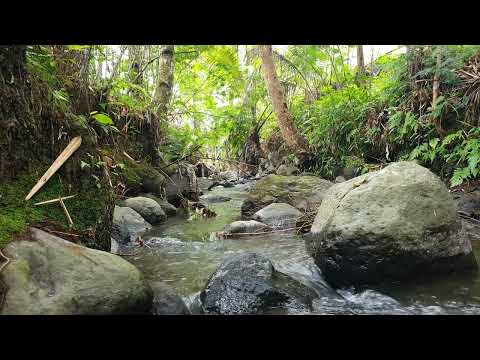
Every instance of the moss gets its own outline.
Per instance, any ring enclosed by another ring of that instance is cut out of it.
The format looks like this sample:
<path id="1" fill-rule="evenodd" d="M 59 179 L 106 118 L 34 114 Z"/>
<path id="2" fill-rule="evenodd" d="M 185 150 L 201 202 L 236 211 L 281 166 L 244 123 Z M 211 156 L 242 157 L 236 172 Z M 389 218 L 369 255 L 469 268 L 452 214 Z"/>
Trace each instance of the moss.
<path id="1" fill-rule="evenodd" d="M 0 183 L 0 248 L 5 246 L 13 236 L 24 231 L 28 225 L 38 225 L 43 226 L 47 224 L 59 231 L 79 234 L 78 240 L 89 246 L 105 249 L 108 245 L 102 244 L 109 240 L 109 235 L 111 223 L 111 213 L 109 208 L 113 206 L 113 194 L 104 184 L 98 189 L 93 178 L 88 176 L 81 177 L 72 189 L 66 182 L 61 170 L 50 179 L 29 201 L 25 201 L 25 197 L 50 165 L 35 165 L 34 169 L 27 174 L 23 174 L 12 181 Z M 77 196 L 64 201 L 74 223 L 73 229 L 69 228 L 68 220 L 59 203 L 34 206 L 35 203 L 73 194 Z"/>

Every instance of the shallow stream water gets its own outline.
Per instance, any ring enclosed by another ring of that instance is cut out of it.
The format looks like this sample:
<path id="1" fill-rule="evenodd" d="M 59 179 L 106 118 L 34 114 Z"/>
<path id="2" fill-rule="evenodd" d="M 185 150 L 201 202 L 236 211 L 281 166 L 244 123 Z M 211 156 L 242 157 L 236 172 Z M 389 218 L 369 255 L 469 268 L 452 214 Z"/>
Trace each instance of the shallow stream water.
<path id="1" fill-rule="evenodd" d="M 270 259 L 278 270 L 288 273 L 314 289 L 327 286 L 320 272 L 306 252 L 303 239 L 294 233 L 283 232 L 224 239 L 219 239 L 212 234 L 222 230 L 225 225 L 240 219 L 240 207 L 252 182 L 229 188 L 218 187 L 207 193 L 231 197 L 230 201 L 208 205 L 217 213 L 217 217 L 208 219 L 195 217 L 189 220 L 185 215 L 178 215 L 155 227 L 143 236 L 147 245 L 139 249 L 136 256 L 127 258 L 142 271 L 149 281 L 162 281 L 170 284 L 188 302 L 191 297 L 203 289 L 208 279 L 225 257 L 241 251 L 255 251 Z M 340 298 L 321 298 L 314 301 L 314 310 L 311 314 L 480 314 L 480 274 L 474 275 L 451 276 L 441 280 L 428 280 L 414 285 L 394 284 L 378 289 L 371 289 L 356 293 L 351 290 L 339 290 Z M 480 242 L 472 242 L 477 260 L 480 259 Z"/>

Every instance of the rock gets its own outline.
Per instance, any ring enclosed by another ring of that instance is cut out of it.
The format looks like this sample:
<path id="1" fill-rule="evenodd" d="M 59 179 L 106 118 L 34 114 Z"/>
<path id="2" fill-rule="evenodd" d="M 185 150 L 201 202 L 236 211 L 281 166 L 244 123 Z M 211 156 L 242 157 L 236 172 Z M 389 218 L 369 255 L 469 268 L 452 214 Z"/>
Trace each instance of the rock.
<path id="1" fill-rule="evenodd" d="M 340 175 L 346 179 L 347 180 L 349 180 L 359 175 L 360 175 L 361 170 L 359 167 L 355 167 L 351 166 L 350 167 L 346 167 L 342 168 L 341 173 Z"/>
<path id="2" fill-rule="evenodd" d="M 200 196 L 200 201 L 209 203 L 213 203 L 226 202 L 231 200 L 231 198 L 225 196 L 213 194 L 206 194 L 208 195 L 204 195 Z"/>
<path id="3" fill-rule="evenodd" d="M 201 303 L 200 296 L 201 292 L 198 292 L 186 298 L 185 304 L 186 303 L 189 310 L 192 315 L 203 315 L 204 313 L 202 306 L 202 301 Z"/>
<path id="4" fill-rule="evenodd" d="M 166 197 L 167 201 L 175 206 L 178 206 L 182 200 L 182 196 L 194 201 L 198 201 L 199 191 L 197 183 L 197 178 L 195 174 L 195 166 L 188 163 L 178 164 L 177 169 L 170 176 L 171 182 L 169 179 L 166 183 L 165 188 Z"/>
<path id="5" fill-rule="evenodd" d="M 246 233 L 255 233 L 269 231 L 273 229 L 270 226 L 254 220 L 250 220 L 246 221 L 237 221 L 233 222 L 225 227 L 223 231 L 227 234 Z"/>
<path id="6" fill-rule="evenodd" d="M 182 298 L 168 285 L 162 282 L 154 282 L 150 284 L 153 292 L 153 300 L 152 313 L 155 315 L 187 315 L 191 313 Z"/>
<path id="7" fill-rule="evenodd" d="M 255 213 L 252 217 L 252 219 L 259 221 L 277 229 L 284 229 L 294 227 L 298 218 L 299 218 L 303 215 L 299 210 L 288 204 L 282 203 L 273 203 Z"/>
<path id="8" fill-rule="evenodd" d="M 202 162 L 200 162 L 196 164 L 196 175 L 198 178 L 203 177 L 208 177 L 212 175 L 214 171 L 212 169 Z"/>
<path id="9" fill-rule="evenodd" d="M 329 282 L 336 287 L 377 283 L 395 280 L 406 280 L 426 274 L 440 274 L 445 272 L 477 268 L 470 241 L 462 231 L 452 196 L 440 179 L 427 169 L 413 162 L 394 163 L 379 171 L 369 173 L 334 186 L 329 189 L 319 209 L 311 229 L 311 233 L 306 239 L 306 248 Z"/>
<path id="10" fill-rule="evenodd" d="M 158 195 L 163 194 L 163 189 L 165 185 L 165 178 L 164 176 L 159 174 L 160 175 L 152 176 L 146 176 L 142 178 L 142 185 L 143 191 L 147 192 L 148 193 L 153 193 Z"/>
<path id="11" fill-rule="evenodd" d="M 335 183 L 341 183 L 346 181 L 346 179 L 342 176 L 337 176 L 335 179 Z"/>
<path id="12" fill-rule="evenodd" d="M 262 314 L 292 311 L 306 311 L 311 309 L 312 300 L 318 296 L 314 291 L 285 274 L 277 271 L 269 260 L 255 253 L 245 252 L 228 257 L 217 269 L 208 281 L 205 289 L 201 292 L 200 297 L 205 314 Z"/>
<path id="13" fill-rule="evenodd" d="M 321 203 L 327 189 L 334 184 L 317 176 L 291 176 L 269 175 L 259 180 L 258 180 L 243 203 L 241 209 L 242 219 L 249 219 L 258 211 L 264 207 L 272 203 L 287 203 L 304 212 L 318 208 Z"/>
<path id="14" fill-rule="evenodd" d="M 474 191 L 469 193 L 458 193 L 453 195 L 458 211 L 467 216 L 471 217 L 475 219 L 480 220 L 480 191 Z"/>
<path id="15" fill-rule="evenodd" d="M 155 195 L 147 193 L 148 194 L 139 194 L 139 196 L 148 198 L 156 201 L 160 206 L 167 216 L 175 216 L 177 213 L 178 209 L 167 201 L 167 200 L 161 198 Z"/>
<path id="16" fill-rule="evenodd" d="M 200 191 L 205 192 L 209 189 L 208 188 L 215 182 L 213 180 L 205 178 L 197 178 L 198 187 Z"/>
<path id="17" fill-rule="evenodd" d="M 8 289 L 3 306 L 0 312 L 4 314 L 23 315 L 23 314 L 38 315 L 103 314 L 148 314 L 152 303 L 152 291 L 139 270 L 121 257 L 105 252 L 84 247 L 67 241 L 34 228 L 29 228 L 28 238 L 10 242 L 2 251 L 11 259 L 11 263 L 2 270 L 2 279 Z"/>
<path id="18" fill-rule="evenodd" d="M 298 168 L 296 167 L 295 166 L 282 164 L 277 168 L 276 173 L 278 175 L 286 176 L 290 176 L 298 174 L 300 172 Z"/>
<path id="19" fill-rule="evenodd" d="M 134 210 L 129 207 L 121 207 L 115 206 L 113 217 L 112 230 L 112 237 L 120 244 L 127 244 L 133 242 L 139 234 L 153 227 L 149 223 L 145 221 L 143 217 Z"/>
<path id="20" fill-rule="evenodd" d="M 219 173 L 218 176 L 220 180 L 233 181 L 237 181 L 239 177 L 237 171 L 231 170 L 227 170 L 229 171 L 224 171 Z"/>
<path id="21" fill-rule="evenodd" d="M 154 200 L 146 197 L 134 197 L 128 199 L 124 201 L 125 206 L 129 207 L 133 209 L 142 216 L 145 220 L 151 224 L 158 224 L 165 221 L 167 217 L 161 206 Z"/>

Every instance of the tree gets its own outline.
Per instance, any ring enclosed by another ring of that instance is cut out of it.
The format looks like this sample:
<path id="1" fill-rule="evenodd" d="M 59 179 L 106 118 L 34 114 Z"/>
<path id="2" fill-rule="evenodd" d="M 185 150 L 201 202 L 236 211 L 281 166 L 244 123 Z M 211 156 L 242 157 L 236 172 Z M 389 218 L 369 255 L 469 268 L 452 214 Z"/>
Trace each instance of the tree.
<path id="1" fill-rule="evenodd" d="M 160 122 L 166 120 L 168 105 L 172 96 L 174 68 L 174 45 L 166 45 L 161 48 L 160 52 L 157 81 L 154 96 L 154 103 L 156 106 L 156 113 L 152 116 L 149 131 L 149 143 L 151 159 L 154 166 L 160 166 L 162 160 L 159 152 L 160 138 Z"/>
<path id="2" fill-rule="evenodd" d="M 288 109 L 287 105 L 285 101 L 283 89 L 278 79 L 272 55 L 272 45 L 265 45 L 260 47 L 260 56 L 262 60 L 262 66 L 264 78 L 269 96 L 271 100 L 273 109 L 275 114 L 283 137 L 289 148 L 297 155 L 304 155 L 309 153 L 309 147 L 307 142 L 304 137 L 300 134 L 295 125 L 291 114 Z"/>

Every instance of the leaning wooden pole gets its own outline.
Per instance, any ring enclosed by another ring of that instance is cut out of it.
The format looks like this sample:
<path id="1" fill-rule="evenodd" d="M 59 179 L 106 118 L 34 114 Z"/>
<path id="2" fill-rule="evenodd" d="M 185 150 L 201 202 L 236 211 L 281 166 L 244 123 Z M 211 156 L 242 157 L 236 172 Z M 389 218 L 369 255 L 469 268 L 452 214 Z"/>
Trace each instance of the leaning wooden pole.
<path id="1" fill-rule="evenodd" d="M 61 154 L 57 158 L 51 166 L 40 179 L 37 183 L 31 190 L 25 199 L 27 201 L 37 193 L 43 186 L 56 172 L 70 157 L 80 146 L 82 141 L 80 136 L 78 136 L 71 140 L 71 141 Z"/>

